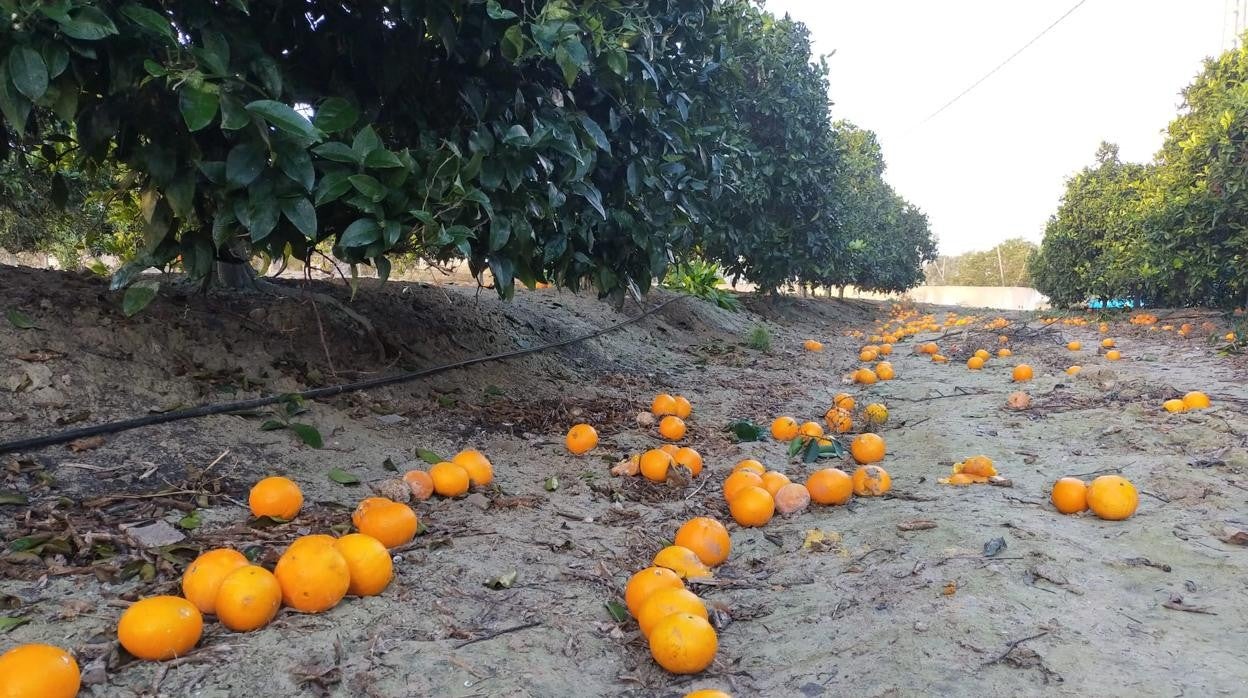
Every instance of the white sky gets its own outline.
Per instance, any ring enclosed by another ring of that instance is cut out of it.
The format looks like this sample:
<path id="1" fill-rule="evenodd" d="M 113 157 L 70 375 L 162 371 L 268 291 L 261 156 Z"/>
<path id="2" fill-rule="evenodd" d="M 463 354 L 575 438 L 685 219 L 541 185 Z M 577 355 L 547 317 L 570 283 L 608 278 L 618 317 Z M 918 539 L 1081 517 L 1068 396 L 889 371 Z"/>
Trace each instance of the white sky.
<path id="1" fill-rule="evenodd" d="M 988 248 L 1006 238 L 1020 236 L 1039 242 L 1046 220 L 1058 205 L 1066 177 L 1090 163 L 1101 139 L 1119 143 L 1123 159 L 1146 161 L 1161 147 L 1165 127 L 1176 113 L 1182 88 L 1200 71 L 1202 58 L 1219 53 L 1236 26 L 1230 8 L 1239 0 L 1089 0 L 1025 52 L 937 117 L 918 127 L 922 120 L 1011 54 L 1075 4 L 1076 0 L 1009 1 L 976 0 L 767 0 L 765 8 L 778 15 L 787 13 L 811 27 L 816 53 L 836 52 L 830 60 L 830 89 L 834 119 L 846 118 L 879 134 L 888 167 L 886 177 L 906 198 L 927 212 L 943 255 Z"/>

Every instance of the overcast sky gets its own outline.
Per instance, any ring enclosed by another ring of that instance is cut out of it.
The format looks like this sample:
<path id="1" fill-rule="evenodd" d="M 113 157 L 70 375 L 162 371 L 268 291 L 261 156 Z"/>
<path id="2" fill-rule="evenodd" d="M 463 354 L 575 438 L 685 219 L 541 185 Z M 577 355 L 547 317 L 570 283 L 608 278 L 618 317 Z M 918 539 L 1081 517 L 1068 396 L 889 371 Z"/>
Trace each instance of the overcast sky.
<path id="1" fill-rule="evenodd" d="M 1182 89 L 1200 71 L 1202 58 L 1220 53 L 1234 29 L 1234 18 L 1226 9 L 1238 0 L 1090 0 L 996 74 L 931 121 L 920 124 L 929 115 L 1023 45 L 1075 4 L 1076 0 L 1013 1 L 980 0 L 767 0 L 766 7 L 775 14 L 787 13 L 811 27 L 817 53 L 837 52 L 831 59 L 830 89 L 835 119 L 845 118 L 879 133 L 888 167 L 886 177 L 905 197 L 927 211 L 943 255 L 985 249 L 1006 238 L 1020 236 L 1039 242 L 1046 220 L 1058 204 L 1065 178 L 1090 162 L 1101 139 L 1119 143 L 1124 159 L 1147 160 L 1159 149 L 1167 123 L 1175 115 Z"/>

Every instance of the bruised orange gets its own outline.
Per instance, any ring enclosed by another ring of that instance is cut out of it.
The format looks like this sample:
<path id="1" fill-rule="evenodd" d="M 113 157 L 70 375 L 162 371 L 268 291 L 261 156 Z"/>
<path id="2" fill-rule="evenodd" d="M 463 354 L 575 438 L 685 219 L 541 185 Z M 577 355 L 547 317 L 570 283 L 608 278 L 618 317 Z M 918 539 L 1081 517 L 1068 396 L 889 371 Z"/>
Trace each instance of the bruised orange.
<path id="1" fill-rule="evenodd" d="M 411 490 L 413 498 L 419 501 L 427 500 L 434 492 L 434 484 L 432 478 L 426 471 L 418 470 L 410 470 L 403 475 L 403 479 L 409 486 Z"/>
<path id="2" fill-rule="evenodd" d="M 791 515 L 807 508 L 811 500 L 811 495 L 804 484 L 790 482 L 780 487 L 774 494 L 776 510 L 783 515 Z"/>
<path id="3" fill-rule="evenodd" d="M 653 566 L 670 569 L 683 579 L 698 579 L 712 576 L 710 571 L 693 550 L 679 545 L 672 545 L 664 548 L 658 552 L 652 562 Z"/>
<path id="4" fill-rule="evenodd" d="M 839 393 L 833 397 L 833 404 L 836 408 L 843 409 L 847 411 L 852 411 L 856 404 L 855 400 L 849 393 Z"/>
<path id="5" fill-rule="evenodd" d="M 669 569 L 655 566 L 651 566 L 637 572 L 628 581 L 625 588 L 625 603 L 631 615 L 637 617 L 642 605 L 652 594 L 661 589 L 670 588 L 684 588 L 684 583 L 676 573 Z"/>
<path id="6" fill-rule="evenodd" d="M 640 470 L 643 476 L 654 482 L 665 482 L 670 468 L 674 462 L 672 455 L 662 449 L 651 449 L 642 454 L 640 461 Z"/>
<path id="7" fill-rule="evenodd" d="M 565 439 L 565 444 L 570 453 L 577 455 L 582 455 L 593 449 L 598 444 L 598 435 L 596 430 L 591 426 L 587 424 L 577 424 L 570 429 Z"/>
<path id="8" fill-rule="evenodd" d="M 231 572 L 222 582 L 215 603 L 217 619 L 226 627 L 235 632 L 250 632 L 265 626 L 275 618 L 281 606 L 282 597 L 280 585 L 275 576 L 265 568 L 254 565 L 246 565 Z"/>
<path id="9" fill-rule="evenodd" d="M 706 618 L 689 613 L 674 613 L 661 620 L 650 632 L 649 645 L 652 656 L 661 667 L 674 674 L 694 674 L 702 671 L 711 665 L 718 650 L 717 634 Z"/>
<path id="10" fill-rule="evenodd" d="M 824 417 L 829 429 L 834 433 L 846 433 L 852 430 L 853 426 L 852 416 L 848 411 L 838 408 L 833 408 L 826 413 Z"/>
<path id="11" fill-rule="evenodd" d="M 688 469 L 691 475 L 695 477 L 702 471 L 703 465 L 703 461 L 699 452 L 692 448 L 688 447 L 682 447 L 677 450 L 673 457 L 675 463 Z"/>
<path id="12" fill-rule="evenodd" d="M 854 494 L 860 496 L 880 496 L 891 489 L 891 477 L 881 466 L 867 465 L 857 468 L 852 477 Z"/>
<path id="13" fill-rule="evenodd" d="M 726 528 L 719 522 L 708 517 L 696 517 L 683 524 L 678 530 L 674 539 L 674 544 L 692 550 L 704 564 L 713 567 L 723 563 L 728 557 L 731 550 L 731 540 Z"/>
<path id="14" fill-rule="evenodd" d="M 169 596 L 155 596 L 143 599 L 131 605 L 121 616 L 117 628 L 118 641 L 131 654 L 140 659 L 156 661 L 162 661 L 186 655 L 199 641 L 202 634 L 203 622 L 201 613 L 191 602 L 181 597 Z"/>

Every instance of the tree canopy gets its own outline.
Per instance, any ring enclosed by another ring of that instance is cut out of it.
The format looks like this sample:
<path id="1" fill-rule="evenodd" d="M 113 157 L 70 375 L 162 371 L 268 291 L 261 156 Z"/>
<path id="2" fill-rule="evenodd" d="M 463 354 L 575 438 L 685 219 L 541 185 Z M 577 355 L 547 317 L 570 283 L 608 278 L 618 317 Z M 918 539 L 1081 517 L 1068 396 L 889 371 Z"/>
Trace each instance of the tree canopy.
<path id="1" fill-rule="evenodd" d="M 1030 286 L 1032 282 L 1028 267 L 1031 256 L 1037 252 L 1039 246 L 1022 238 L 1010 238 L 987 250 L 969 252 L 955 256 L 941 256 L 924 267 L 926 283 L 930 285 L 994 286 Z"/>
<path id="2" fill-rule="evenodd" d="M 1248 179 L 1244 154 L 1248 145 L 1248 105 L 1244 85 L 1248 83 L 1248 50 L 1242 46 L 1206 61 L 1202 72 L 1184 91 L 1179 115 L 1170 123 L 1164 145 L 1151 164 L 1122 163 L 1116 146 L 1102 143 L 1094 164 L 1069 179 L 1061 206 L 1049 222 L 1041 249 L 1030 266 L 1038 289 L 1059 304 L 1073 304 L 1092 298 L 1128 297 L 1149 304 L 1231 306 L 1248 302 Z"/>
<path id="3" fill-rule="evenodd" d="M 487 268 L 504 298 L 520 283 L 550 282 L 574 289 L 593 284 L 602 294 L 642 293 L 676 260 L 702 256 L 768 290 L 787 282 L 853 284 L 898 291 L 920 282 L 922 263 L 935 254 L 925 218 L 882 182 L 883 161 L 851 168 L 855 132 L 831 124 L 826 64 L 811 57 L 809 34 L 802 24 L 773 16 L 748 0 L 428 0 L 274 3 L 234 0 L 91 2 L 84 0 L 0 0 L 6 23 L 0 27 L 0 158 L 27 170 L 41 169 L 50 190 L 69 191 L 68 182 L 94 178 L 98 189 L 136 198 L 141 242 L 113 282 L 123 288 L 146 268 L 179 265 L 192 279 L 210 279 L 215 262 L 331 255 L 352 265 L 371 265 L 384 280 L 396 254 L 439 263 L 462 258 L 476 274 Z"/>

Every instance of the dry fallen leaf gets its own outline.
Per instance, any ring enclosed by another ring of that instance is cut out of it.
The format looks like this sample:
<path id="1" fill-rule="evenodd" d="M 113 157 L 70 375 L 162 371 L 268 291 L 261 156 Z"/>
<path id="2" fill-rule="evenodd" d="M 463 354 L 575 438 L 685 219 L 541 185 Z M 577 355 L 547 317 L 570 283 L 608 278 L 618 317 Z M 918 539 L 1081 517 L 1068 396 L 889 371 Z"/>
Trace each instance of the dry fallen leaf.
<path id="1" fill-rule="evenodd" d="M 1210 615 L 1217 615 L 1217 613 L 1212 611 L 1205 607 L 1201 607 L 1195 606 L 1185 603 L 1182 596 L 1172 593 L 1167 601 L 1162 604 L 1165 608 L 1186 612 Z"/>
<path id="2" fill-rule="evenodd" d="M 73 440 L 67 444 L 67 448 L 71 451 L 76 453 L 97 448 L 101 446 L 106 442 L 104 436 L 93 436 Z"/>
<path id="3" fill-rule="evenodd" d="M 942 595 L 946 596 L 950 596 L 955 595 L 957 591 L 958 585 L 956 580 L 949 580 L 944 586 L 942 590 Z"/>
<path id="4" fill-rule="evenodd" d="M 934 521 L 918 519 L 904 522 L 897 524 L 897 529 L 904 531 L 913 531 L 934 529 L 938 526 Z"/>
<path id="5" fill-rule="evenodd" d="M 1226 543 L 1235 545 L 1248 546 L 1248 531 L 1238 530 L 1228 533 L 1229 534 L 1219 539 Z"/>

